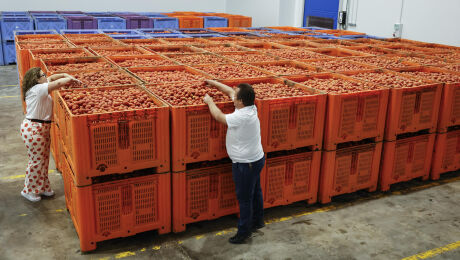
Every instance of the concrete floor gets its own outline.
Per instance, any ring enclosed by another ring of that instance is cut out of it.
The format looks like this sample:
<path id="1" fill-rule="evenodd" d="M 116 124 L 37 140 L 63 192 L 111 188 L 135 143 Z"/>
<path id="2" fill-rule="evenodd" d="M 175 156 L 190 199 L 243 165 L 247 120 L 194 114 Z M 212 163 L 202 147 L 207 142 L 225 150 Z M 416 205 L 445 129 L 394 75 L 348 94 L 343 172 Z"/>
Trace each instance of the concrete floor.
<path id="1" fill-rule="evenodd" d="M 460 259 L 460 172 L 446 174 L 440 181 L 422 182 L 417 180 L 394 186 L 391 192 L 384 193 L 378 192 L 373 193 L 361 192 L 336 198 L 331 204 L 307 206 L 304 202 L 266 210 L 266 227 L 258 231 L 245 245 L 231 245 L 226 240 L 235 233 L 236 216 L 229 216 L 213 221 L 203 222 L 189 225 L 184 233 L 158 236 L 156 232 L 146 232 L 132 237 L 117 239 L 99 243 L 97 250 L 83 255 L 79 249 L 79 240 L 65 206 L 62 178 L 51 161 L 50 181 L 57 195 L 53 198 L 45 199 L 38 203 L 30 203 L 20 196 L 24 171 L 27 161 L 26 151 L 18 132 L 23 116 L 21 110 L 20 93 L 17 84 L 16 66 L 5 66 L 0 69 L 0 259 L 116 259 L 120 258 L 159 259 L 399 259 L 426 252 L 431 259 Z M 454 246 L 444 247 L 455 242 Z"/>

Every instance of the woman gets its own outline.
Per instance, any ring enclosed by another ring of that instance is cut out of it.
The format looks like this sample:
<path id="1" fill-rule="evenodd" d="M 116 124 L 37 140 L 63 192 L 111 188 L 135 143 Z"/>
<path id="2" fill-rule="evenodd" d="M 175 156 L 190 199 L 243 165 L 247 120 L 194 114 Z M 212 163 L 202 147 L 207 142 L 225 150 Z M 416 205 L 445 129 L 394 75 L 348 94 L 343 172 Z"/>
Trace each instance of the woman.
<path id="1" fill-rule="evenodd" d="M 53 196 L 55 192 L 51 189 L 48 177 L 48 169 L 50 149 L 50 130 L 52 115 L 52 100 L 50 95 L 52 91 L 58 89 L 72 81 L 77 81 L 75 78 L 67 74 L 60 74 L 52 75 L 48 79 L 40 68 L 35 67 L 28 70 L 25 75 L 22 86 L 27 109 L 26 116 L 21 125 L 21 135 L 28 151 L 28 159 L 29 157 L 24 186 L 21 195 L 30 201 L 35 202 L 42 200 L 40 195 L 49 196 Z"/>

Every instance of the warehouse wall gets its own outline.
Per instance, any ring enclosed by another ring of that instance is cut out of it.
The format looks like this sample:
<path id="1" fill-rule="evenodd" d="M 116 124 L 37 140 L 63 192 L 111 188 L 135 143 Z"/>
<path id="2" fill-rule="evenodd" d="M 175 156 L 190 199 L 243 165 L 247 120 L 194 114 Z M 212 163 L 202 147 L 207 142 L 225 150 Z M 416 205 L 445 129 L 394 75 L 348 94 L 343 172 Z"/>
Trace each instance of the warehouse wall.
<path id="1" fill-rule="evenodd" d="M 456 19 L 460 10 L 460 0 L 393 0 L 368 0 L 364 1 L 354 0 L 349 0 L 350 4 L 349 23 L 356 23 L 356 26 L 349 26 L 349 30 L 364 32 L 368 34 L 384 37 L 392 37 L 394 24 L 399 22 L 401 11 L 401 4 L 404 3 L 401 21 L 403 25 L 402 38 L 445 44 L 460 46 L 460 28 Z"/>
<path id="2" fill-rule="evenodd" d="M 221 12 L 225 12 L 226 4 L 226 0 L 172 0 L 168 1 L 160 0 L 86 0 L 43 0 L 39 1 L 35 0 L 5 1 L 4 4 L 3 0 L 0 8 L 4 11 L 51 10 L 59 10 L 70 11 L 74 10 L 89 11 L 123 11 L 154 12 L 158 11 L 162 12 L 177 11 L 198 11 Z"/>
<path id="3" fill-rule="evenodd" d="M 264 26 L 302 26 L 304 0 L 226 0 L 226 12 L 250 16 L 253 18 L 253 27 Z"/>

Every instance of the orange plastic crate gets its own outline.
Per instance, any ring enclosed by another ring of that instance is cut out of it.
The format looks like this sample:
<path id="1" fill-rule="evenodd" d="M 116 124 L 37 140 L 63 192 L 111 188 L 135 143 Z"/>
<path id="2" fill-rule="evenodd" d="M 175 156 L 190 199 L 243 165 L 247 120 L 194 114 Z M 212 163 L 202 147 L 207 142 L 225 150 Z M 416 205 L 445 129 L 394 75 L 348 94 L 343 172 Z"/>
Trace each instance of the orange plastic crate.
<path id="1" fill-rule="evenodd" d="M 344 49 L 348 49 L 356 51 L 363 53 L 366 53 L 371 55 L 375 55 L 379 56 L 380 55 L 392 54 L 395 52 L 392 50 L 381 48 L 370 46 L 363 46 L 359 45 L 361 46 L 343 46 Z M 346 42 L 350 42 L 352 41 L 348 41 Z"/>
<path id="2" fill-rule="evenodd" d="M 417 69 L 407 70 L 401 71 L 409 73 L 414 72 L 419 72 L 417 71 L 428 73 L 434 77 L 430 77 L 420 76 L 419 78 L 440 82 L 443 84 L 442 93 L 439 110 L 439 114 L 438 118 L 437 129 L 438 132 L 447 132 L 448 127 L 458 125 L 460 124 L 460 73 L 452 71 L 444 70 L 439 68 L 431 67 L 421 67 Z M 450 75 L 450 81 L 440 79 L 436 76 L 441 74 Z"/>
<path id="3" fill-rule="evenodd" d="M 88 49 L 92 52 L 97 56 L 130 56 L 137 55 L 150 54 L 152 53 L 140 47 L 136 46 L 121 46 L 119 47 L 89 47 Z"/>
<path id="4" fill-rule="evenodd" d="M 269 76 L 265 71 L 261 70 L 256 67 L 250 65 L 239 63 L 230 63 L 226 64 L 218 64 L 196 65 L 192 67 L 201 71 L 205 75 L 207 79 L 227 80 L 236 79 L 240 79 L 249 80 L 255 78 L 261 78 Z"/>
<path id="5" fill-rule="evenodd" d="M 161 41 L 162 41 L 164 46 L 164 44 L 171 45 L 186 45 L 203 43 L 203 40 L 200 38 L 162 38 Z"/>
<path id="6" fill-rule="evenodd" d="M 155 174 L 108 182 L 82 187 L 78 187 L 72 178 L 73 171 L 69 163 L 65 159 L 62 171 L 63 177 L 66 205 L 80 240 L 80 248 L 82 252 L 95 250 L 98 242 L 111 239 L 131 236 L 141 232 L 156 230 L 160 234 L 170 233 L 171 229 L 171 188 L 170 173 Z"/>
<path id="7" fill-rule="evenodd" d="M 352 35 L 365 35 L 365 33 L 351 31 L 345 30 L 317 30 L 314 32 L 319 32 L 329 34 L 331 34 L 335 36 Z"/>
<path id="8" fill-rule="evenodd" d="M 48 75 L 57 73 L 65 71 L 86 70 L 99 69 L 109 69 L 117 67 L 106 59 L 102 57 L 79 57 L 77 58 L 72 58 L 50 59 L 40 59 L 40 66 L 43 72 Z M 35 56 L 31 53 L 31 57 Z"/>
<path id="9" fill-rule="evenodd" d="M 172 200 L 173 214 L 172 218 L 173 232 L 180 232 L 185 231 L 187 224 L 206 220 L 216 219 L 226 215 L 235 214 L 239 212 L 238 202 L 236 196 L 234 183 L 232 175 L 232 167 L 230 161 L 229 163 L 172 173 Z"/>
<path id="10" fill-rule="evenodd" d="M 289 26 L 274 26 L 270 27 L 266 27 L 266 28 L 270 28 L 283 31 L 310 31 L 310 30 L 302 28 L 295 27 Z"/>
<path id="11" fill-rule="evenodd" d="M 137 46 L 142 47 L 140 46 L 157 45 L 163 45 L 166 43 L 159 39 L 120 39 L 119 41 L 122 43 L 126 45 Z"/>
<path id="12" fill-rule="evenodd" d="M 111 56 L 107 57 L 111 62 L 123 68 L 142 67 L 165 66 L 173 66 L 177 64 L 175 62 L 162 56 L 153 54 L 144 55 L 122 56 Z"/>
<path id="13" fill-rule="evenodd" d="M 169 150 L 169 109 L 167 105 L 150 95 L 158 107 L 117 112 L 95 114 L 73 115 L 62 97 L 62 93 L 70 90 L 61 90 L 56 95 L 57 99 L 54 103 L 66 154 L 73 171 L 76 184 L 80 186 L 92 184 L 94 177 L 115 174 L 121 174 L 145 168 L 155 168 L 157 173 L 169 172 L 170 167 Z M 107 87 L 106 90 L 125 88 L 126 87 Z M 73 89 L 73 93 L 84 90 Z"/>
<path id="14" fill-rule="evenodd" d="M 287 39 L 283 41 L 282 39 L 277 39 L 276 44 L 281 44 L 283 47 L 286 46 L 297 48 L 315 48 L 324 47 L 323 45 L 313 41 L 301 40 L 297 40 Z"/>
<path id="15" fill-rule="evenodd" d="M 233 61 L 246 63 L 257 62 L 275 61 L 279 61 L 282 60 L 281 58 L 256 51 L 243 51 L 241 52 L 235 52 L 219 53 L 218 55 L 229 59 Z"/>
<path id="16" fill-rule="evenodd" d="M 94 54 L 83 48 L 69 48 L 65 49 L 43 49 L 31 50 L 29 51 L 30 63 L 30 67 L 41 67 L 41 59 L 63 59 L 83 57 L 94 57 Z"/>
<path id="17" fill-rule="evenodd" d="M 105 34 L 63 34 L 62 36 L 64 37 L 71 42 L 73 41 L 88 40 L 102 41 L 105 40 L 111 40 L 113 39 L 109 36 Z"/>
<path id="18" fill-rule="evenodd" d="M 103 48 L 108 47 L 108 48 L 112 47 L 116 47 L 125 46 L 123 43 L 113 39 L 109 39 L 105 40 L 75 40 L 71 42 L 77 47 L 84 47 L 88 48 L 90 47 Z"/>
<path id="19" fill-rule="evenodd" d="M 189 15 L 191 16 L 183 15 L 174 15 L 172 16 L 178 18 L 179 22 L 179 28 L 203 28 L 203 17 L 195 16 Z"/>
<path id="20" fill-rule="evenodd" d="M 360 190 L 366 189 L 370 192 L 375 191 L 378 183 L 379 169 L 382 147 L 382 142 L 377 143 L 361 144 L 340 148 L 333 151 L 323 151 L 319 187 L 319 195 L 318 199 L 320 203 L 330 203 L 333 196 L 354 192 Z"/>
<path id="21" fill-rule="evenodd" d="M 213 27 L 207 28 L 207 29 L 218 32 L 251 32 L 251 30 L 249 30 L 237 27 L 233 27 L 229 26 L 230 27 Z"/>
<path id="22" fill-rule="evenodd" d="M 436 136 L 436 140 L 434 146 L 433 158 L 430 175 L 431 179 L 435 180 L 439 179 L 441 174 L 452 171 L 460 170 L 460 130 L 456 129 L 445 133 L 438 133 Z"/>
<path id="23" fill-rule="evenodd" d="M 437 129 L 440 103 L 443 90 L 443 84 L 432 81 L 428 81 L 425 79 L 419 78 L 421 82 L 420 86 L 408 88 L 392 88 L 388 106 L 387 120 L 385 132 L 385 140 L 390 141 L 396 140 L 396 136 L 400 134 L 419 131 L 425 129 L 432 133 Z M 430 68 L 424 67 L 398 70 L 401 72 L 410 71 L 422 71 Z"/>
<path id="24" fill-rule="evenodd" d="M 18 72 L 21 77 L 23 77 L 27 71 L 31 68 L 30 54 L 30 50 L 45 49 L 51 48 L 52 49 L 61 49 L 74 48 L 75 46 L 65 41 L 61 41 L 59 42 L 44 43 L 24 42 L 15 42 L 16 56 L 16 60 L 18 68 Z"/>
<path id="25" fill-rule="evenodd" d="M 179 63 L 179 64 L 190 65 L 214 64 L 228 63 L 233 61 L 221 56 L 211 53 L 199 53 L 197 54 L 166 54 L 165 56 Z"/>
<path id="26" fill-rule="evenodd" d="M 339 58 L 342 57 L 361 56 L 371 56 L 368 54 L 364 53 L 348 49 L 340 48 L 313 48 L 315 49 L 311 49 L 311 51 L 319 53 L 325 55 Z"/>
<path id="27" fill-rule="evenodd" d="M 171 136 L 171 166 L 173 172 L 178 172 L 185 171 L 187 164 L 203 161 L 210 161 L 217 160 L 228 157 L 225 141 L 226 136 L 227 126 L 219 123 L 212 117 L 206 104 L 181 106 L 170 104 L 171 117 L 171 128 L 170 132 Z M 235 110 L 232 102 L 218 102 L 217 105 L 223 113 L 231 113 Z M 197 87 L 212 87 L 201 82 L 197 82 Z M 174 86 L 174 84 L 181 84 L 181 82 L 168 83 L 169 86 Z M 150 90 L 148 85 L 145 87 L 152 93 L 156 94 Z"/>
<path id="28" fill-rule="evenodd" d="M 62 87 L 68 89 L 84 88 L 86 87 L 95 88 L 106 87 L 123 86 L 136 84 L 140 84 L 143 82 L 134 76 L 119 67 L 115 67 L 111 69 L 100 69 L 84 70 L 64 71 L 61 73 L 67 73 L 73 76 L 84 84 L 74 82 L 67 86 Z M 52 74 L 47 74 L 48 78 Z"/>
<path id="29" fill-rule="evenodd" d="M 323 145 L 325 150 L 335 150 L 338 144 L 353 141 L 357 141 L 373 137 L 375 142 L 383 140 L 389 93 L 389 89 L 385 88 L 378 88 L 380 89 L 338 94 L 328 93 L 327 98 L 326 117 L 325 124 Z M 307 76 L 290 76 L 286 78 L 299 83 L 309 86 L 308 83 L 301 83 L 311 79 L 332 79 L 356 82 L 361 82 L 344 75 L 324 73 L 320 74 Z"/>
<path id="30" fill-rule="evenodd" d="M 59 34 L 27 34 L 25 35 L 16 35 L 15 38 L 15 42 L 35 42 L 39 43 L 44 42 L 57 42 L 66 41 L 66 38 Z"/>
<path id="31" fill-rule="evenodd" d="M 194 68 L 182 65 L 176 65 L 172 66 L 168 66 L 148 67 L 139 67 L 129 68 L 128 71 L 137 77 L 144 82 L 150 84 L 156 84 L 169 83 L 183 81 L 198 81 L 207 79 L 211 78 L 206 75 L 206 74 Z M 170 78 L 165 74 L 167 73 L 181 75 L 181 80 L 168 79 Z M 150 72 L 153 78 L 150 78 L 149 74 Z M 162 71 L 164 75 L 160 75 Z"/>
<path id="32" fill-rule="evenodd" d="M 150 54 L 154 53 L 155 54 L 184 54 L 201 53 L 205 51 L 198 49 L 194 47 L 188 46 L 167 45 L 163 45 L 161 46 L 144 46 L 143 48 L 150 52 Z"/>
<path id="33" fill-rule="evenodd" d="M 217 15 L 215 16 L 220 16 L 228 19 L 228 27 L 252 27 L 252 17 L 250 17 L 239 15 L 233 15 L 225 14 L 223 15 Z"/>
<path id="34" fill-rule="evenodd" d="M 316 203 L 317 199 L 320 166 L 321 162 L 321 151 L 312 151 L 308 152 L 303 152 L 296 154 L 273 157 L 268 156 L 264 170 L 265 180 L 265 185 L 264 208 L 267 208 L 282 205 L 287 205 L 299 201 L 306 201 L 310 204 Z"/>
<path id="35" fill-rule="evenodd" d="M 282 78 L 269 77 L 261 78 L 238 80 L 225 80 L 221 82 L 231 87 L 235 87 L 241 83 L 245 83 L 254 84 L 261 83 L 282 84 L 294 88 L 301 88 L 312 95 L 292 97 L 281 97 L 273 99 L 260 99 L 256 98 L 256 104 L 258 111 L 261 127 L 262 144 L 265 152 L 293 149 L 301 147 L 309 146 L 314 150 L 321 149 L 323 136 L 326 99 L 326 95 L 292 82 L 285 82 Z"/>
<path id="36" fill-rule="evenodd" d="M 385 142 L 383 151 L 380 174 L 380 187 L 382 191 L 389 190 L 392 184 L 411 180 L 415 178 L 422 177 L 423 181 L 429 178 L 431 166 L 431 162 L 433 155 L 433 148 L 436 134 L 424 134 L 416 136 L 404 138 L 389 142 Z"/>
<path id="37" fill-rule="evenodd" d="M 313 74 L 320 72 L 321 70 L 317 68 L 307 65 L 307 64 L 294 61 L 270 61 L 268 62 L 261 62 L 249 63 L 249 64 L 257 67 L 260 69 L 264 70 L 269 74 L 276 76 L 304 75 Z"/>

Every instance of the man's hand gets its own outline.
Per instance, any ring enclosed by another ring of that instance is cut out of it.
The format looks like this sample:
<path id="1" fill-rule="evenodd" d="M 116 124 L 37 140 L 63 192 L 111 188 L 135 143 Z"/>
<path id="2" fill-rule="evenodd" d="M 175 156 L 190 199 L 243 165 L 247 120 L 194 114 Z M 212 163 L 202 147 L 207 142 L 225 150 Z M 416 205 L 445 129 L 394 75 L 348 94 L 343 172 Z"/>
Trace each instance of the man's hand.
<path id="1" fill-rule="evenodd" d="M 203 99 L 204 103 L 209 104 L 213 102 L 212 96 L 211 98 L 208 94 L 206 94 Z"/>

